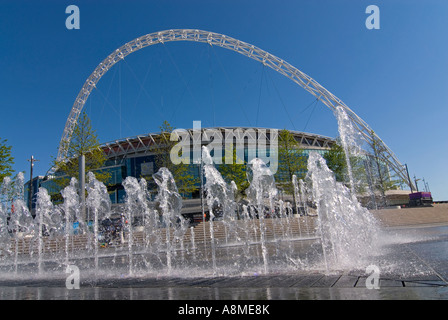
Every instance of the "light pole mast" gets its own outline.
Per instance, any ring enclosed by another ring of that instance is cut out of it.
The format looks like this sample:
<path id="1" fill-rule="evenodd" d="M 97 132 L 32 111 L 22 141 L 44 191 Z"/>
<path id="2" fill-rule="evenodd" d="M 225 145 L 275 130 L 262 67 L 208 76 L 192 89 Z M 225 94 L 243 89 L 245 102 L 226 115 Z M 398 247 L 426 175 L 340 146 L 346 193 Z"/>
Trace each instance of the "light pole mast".
<path id="1" fill-rule="evenodd" d="M 421 179 L 417 179 L 414 173 L 414 178 L 415 184 L 417 191 L 418 193 L 419 191 L 418 186 L 417 182 L 418 184 L 418 181 L 422 180 Z"/>
<path id="2" fill-rule="evenodd" d="M 412 183 L 410 178 L 407 164 L 405 164 L 407 175 L 408 180 L 411 191 L 412 194 L 413 192 Z"/>
<path id="3" fill-rule="evenodd" d="M 81 211 L 80 216 L 82 217 L 82 221 L 87 223 L 86 220 L 86 205 L 85 200 L 86 202 L 85 193 L 85 155 L 81 154 L 78 159 L 79 159 L 79 165 L 78 169 L 79 175 L 79 194 L 81 205 Z"/>
<path id="4" fill-rule="evenodd" d="M 34 162 L 38 161 L 40 160 L 34 159 L 33 155 L 32 154 L 31 159 L 27 159 L 27 161 L 30 161 L 30 175 L 29 192 L 28 207 L 29 205 L 30 214 L 32 211 L 32 205 L 33 187 L 33 172 Z"/>

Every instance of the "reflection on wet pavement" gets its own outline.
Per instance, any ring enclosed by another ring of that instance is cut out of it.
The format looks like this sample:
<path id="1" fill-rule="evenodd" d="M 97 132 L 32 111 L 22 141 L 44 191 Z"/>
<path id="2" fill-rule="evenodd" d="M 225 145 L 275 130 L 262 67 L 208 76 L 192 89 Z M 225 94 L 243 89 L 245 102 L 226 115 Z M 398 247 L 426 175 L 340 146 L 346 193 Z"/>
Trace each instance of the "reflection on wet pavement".
<path id="1" fill-rule="evenodd" d="M 61 300 L 112 300 L 286 300 L 305 300 L 309 299 L 330 300 L 363 299 L 385 300 L 396 299 L 448 299 L 448 226 L 434 226 L 436 227 L 389 229 L 390 239 L 385 239 L 385 252 L 372 260 L 379 268 L 379 289 L 367 289 L 367 284 L 372 280 L 366 270 L 336 271 L 326 275 L 317 271 L 301 271 L 260 275 L 256 274 L 241 276 L 205 276 L 167 277 L 161 276 L 145 277 L 139 276 L 114 278 L 89 276 L 82 279 L 80 289 L 68 290 L 65 285 L 66 276 L 64 272 L 51 278 L 1 276 L 0 281 L 0 299 L 5 300 L 33 299 L 42 300 L 54 299 Z"/>

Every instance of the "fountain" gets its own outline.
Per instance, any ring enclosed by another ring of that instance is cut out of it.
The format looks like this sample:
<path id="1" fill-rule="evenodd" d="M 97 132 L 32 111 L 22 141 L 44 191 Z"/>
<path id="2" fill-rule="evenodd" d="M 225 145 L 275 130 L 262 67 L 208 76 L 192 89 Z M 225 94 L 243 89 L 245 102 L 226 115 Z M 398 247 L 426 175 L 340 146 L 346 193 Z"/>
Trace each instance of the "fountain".
<path id="1" fill-rule="evenodd" d="M 249 203 L 256 209 L 258 217 L 261 242 L 261 246 L 263 261 L 264 271 L 267 275 L 269 267 L 268 256 L 266 244 L 266 240 L 265 211 L 268 210 L 267 215 L 274 213 L 274 200 L 277 195 L 277 190 L 275 186 L 273 174 L 261 159 L 255 158 L 249 162 L 247 174 L 250 185 L 246 192 L 249 200 Z M 268 202 L 268 206 L 266 209 L 266 200 Z"/>
<path id="2" fill-rule="evenodd" d="M 132 253 L 134 243 L 133 242 L 133 230 L 132 226 L 134 218 L 133 215 L 137 212 L 139 212 L 138 203 L 140 193 L 140 185 L 137 179 L 133 177 L 127 177 L 123 182 L 123 186 L 126 192 L 126 198 L 125 202 L 126 206 L 126 219 L 127 223 L 126 226 L 127 228 L 125 229 L 128 234 L 128 248 L 129 274 L 132 275 L 133 271 L 133 251 Z"/>
<path id="3" fill-rule="evenodd" d="M 225 229 L 232 225 L 231 222 L 235 217 L 236 212 L 235 211 L 234 193 L 235 183 L 227 185 L 218 170 L 214 167 L 212 158 L 207 147 L 204 146 L 202 150 L 202 157 L 204 174 L 206 181 L 204 186 L 207 193 L 206 199 L 209 210 L 209 224 L 211 241 L 212 257 L 213 273 L 216 274 L 217 267 L 216 262 L 216 240 L 214 234 L 214 221 L 216 217 L 216 211 L 220 209 L 222 212 L 222 218 L 225 223 Z M 228 237 L 229 233 L 226 229 L 226 243 L 228 243 Z"/>
<path id="4" fill-rule="evenodd" d="M 351 157 L 361 155 L 361 147 L 363 139 L 361 135 L 357 129 L 356 131 L 352 122 L 345 111 L 343 107 L 338 106 L 335 111 L 335 115 L 338 122 L 338 129 L 340 136 L 342 146 L 344 150 L 346 162 L 348 180 L 351 194 L 354 198 L 356 193 L 355 189 L 356 185 L 354 180 L 351 159 Z"/>
<path id="5" fill-rule="evenodd" d="M 5 200 L 0 207 L 0 241 L 1 245 L 0 270 L 33 273 L 31 266 L 35 265 L 37 274 L 42 275 L 47 271 L 65 270 L 69 265 L 75 264 L 87 275 L 115 278 L 119 277 L 194 276 L 222 276 L 264 274 L 318 270 L 329 274 L 333 270 L 350 270 L 354 268 L 365 268 L 372 253 L 380 250 L 378 239 L 380 235 L 378 223 L 366 208 L 361 207 L 353 192 L 355 183 L 351 174 L 349 188 L 337 181 L 321 156 L 313 152 L 309 153 L 307 177 L 302 180 L 294 176 L 292 181 L 296 202 L 292 204 L 279 198 L 273 173 L 261 159 L 255 158 L 248 163 L 246 172 L 249 183 L 245 203 L 238 203 L 235 199 L 237 188 L 234 182 L 226 183 L 214 164 L 208 148 L 202 147 L 202 172 L 205 179 L 204 187 L 209 220 L 198 225 L 189 223 L 182 214 L 182 200 L 171 172 L 166 168 L 161 168 L 152 176 L 157 186 L 157 194 L 152 202 L 149 194 L 146 180 L 128 177 L 122 182 L 126 195 L 122 213 L 113 212 L 106 186 L 95 178 L 95 174 L 88 172 L 87 199 L 87 220 L 80 218 L 81 205 L 77 191 L 78 184 L 74 177 L 61 193 L 63 204 L 52 205 L 48 191 L 41 187 L 37 193 L 36 218 L 32 218 L 23 201 L 23 190 L 14 186 L 23 185 L 23 174 L 14 185 L 8 177 L 4 179 L 1 190 L 3 199 L 13 192 L 14 212 L 10 211 Z M 107 228 L 102 227 L 104 221 L 116 216 L 122 223 L 119 238 L 106 240 Z M 339 115 L 347 153 L 354 147 L 349 141 L 350 131 L 344 115 Z M 26 238 L 28 250 L 24 250 Z"/>
<path id="6" fill-rule="evenodd" d="M 77 181 L 75 178 L 71 178 L 70 184 L 60 192 L 64 200 L 63 204 L 65 219 L 65 262 L 68 267 L 69 263 L 69 252 L 70 234 L 74 233 L 73 227 L 73 223 L 78 220 L 78 226 L 81 219 L 78 218 L 80 208 L 79 197 L 77 191 Z M 83 226 L 80 227 L 83 229 Z"/>
<path id="7" fill-rule="evenodd" d="M 38 226 L 37 230 L 38 240 L 38 272 L 40 275 L 43 271 L 43 259 L 44 251 L 43 253 L 44 241 L 44 232 L 46 233 L 49 231 L 51 223 L 51 217 L 50 215 L 54 208 L 49 195 L 45 188 L 39 188 L 37 195 L 36 208 L 36 215 L 35 220 Z"/>
<path id="8" fill-rule="evenodd" d="M 182 230 L 183 226 L 185 225 L 183 221 L 184 220 L 180 214 L 182 206 L 182 201 L 173 177 L 170 171 L 166 168 L 161 168 L 153 177 L 158 187 L 158 193 L 156 200 L 159 204 L 162 214 L 162 222 L 165 227 L 166 261 L 167 270 L 168 274 L 171 274 L 173 267 L 172 262 L 174 251 L 175 240 L 172 236 L 172 229 Z"/>
<path id="9" fill-rule="evenodd" d="M 325 160 L 317 152 L 311 152 L 308 161 L 308 178 L 311 180 L 313 196 L 317 209 L 317 215 L 319 219 L 319 235 L 321 239 L 322 250 L 325 266 L 328 273 L 331 265 L 334 268 L 348 268 L 359 267 L 365 265 L 365 258 L 378 250 L 374 245 L 378 243 L 379 227 L 377 222 L 368 210 L 362 207 L 357 201 L 353 199 L 351 191 L 341 183 L 336 182 L 334 175 L 331 170 L 327 167 Z"/>
<path id="10" fill-rule="evenodd" d="M 43 274 L 51 266 L 56 269 L 75 263 L 92 270 L 97 277 L 101 272 L 123 274 L 124 269 L 127 276 L 155 274 L 178 274 L 201 269 L 202 275 L 219 275 L 259 273 L 268 274 L 272 271 L 315 268 L 307 259 L 307 255 L 326 256 L 325 263 L 327 271 L 332 266 L 347 267 L 346 261 L 352 261 L 362 250 L 361 245 L 371 242 L 375 221 L 367 217 L 369 213 L 347 197 L 348 191 L 330 179 L 331 173 L 322 160 L 310 153 L 308 180 L 312 182 L 312 191 L 320 221 L 318 236 L 322 244 L 321 252 L 311 245 L 305 250 L 301 242 L 316 241 L 311 235 L 313 228 L 305 225 L 317 217 L 293 215 L 291 206 L 278 199 L 273 175 L 261 159 L 254 159 L 248 165 L 247 175 L 251 186 L 246 190 L 248 203 L 241 207 L 241 213 L 237 215 L 237 204 L 234 198 L 236 187 L 234 183 L 227 184 L 214 166 L 207 148 L 203 148 L 203 153 L 206 200 L 210 218 L 207 233 L 202 233 L 202 227 L 189 226 L 181 214 L 182 201 L 171 173 L 165 168 L 161 168 L 153 177 L 158 187 L 158 193 L 153 206 L 148 199 L 146 180 L 127 177 L 123 183 L 126 194 L 124 210 L 125 225 L 123 241 L 109 248 L 100 248 L 99 243 L 101 222 L 111 216 L 111 206 L 105 185 L 98 181 L 92 173 L 88 174 L 87 198 L 86 205 L 93 224 L 90 229 L 80 225 L 75 235 L 73 224 L 79 222 L 80 202 L 76 191 L 77 181 L 72 179 L 69 186 L 62 190 L 63 203 L 57 207 L 52 204 L 47 191 L 41 187 L 37 195 L 36 217 L 30 221 L 24 218 L 29 216 L 18 200 L 14 202 L 16 209 L 9 222 L 9 228 L 20 228 L 30 236 L 30 243 L 37 242 L 37 251 L 31 243 L 28 259 L 18 248 L 19 236 L 15 229 L 9 234 L 3 226 L 8 225 L 4 205 L 1 210 L 0 229 L 1 241 L 11 244 L 6 254 L 2 256 L 4 264 L 11 256 L 16 273 L 19 263 L 37 263 L 37 274 Z M 301 210 L 307 212 L 303 180 L 295 183 Z M 59 237 L 63 240 L 61 248 L 52 250 L 51 241 L 57 242 Z M 73 240 L 84 238 L 84 245 L 74 246 Z M 113 263 L 109 265 L 99 261 L 111 258 Z M 3 187 L 8 188 L 8 181 L 4 181 Z M 366 225 L 371 226 L 367 231 L 362 228 Z M 37 260 L 31 252 L 37 252 Z M 93 258 L 93 266 L 87 262 Z M 363 220 L 357 222 L 356 216 Z M 205 247 L 212 248 L 209 253 Z M 62 219 L 61 210 L 66 218 Z"/>
<path id="11" fill-rule="evenodd" d="M 106 186 L 95 178 L 95 176 L 92 172 L 88 172 L 88 183 L 87 188 L 88 196 L 86 200 L 86 204 L 88 209 L 93 212 L 94 218 L 93 222 L 94 236 L 93 241 L 92 239 L 94 250 L 95 271 L 98 271 L 99 259 L 98 253 L 99 247 L 99 225 L 100 221 L 109 217 L 110 213 L 111 203 L 107 190 Z"/>

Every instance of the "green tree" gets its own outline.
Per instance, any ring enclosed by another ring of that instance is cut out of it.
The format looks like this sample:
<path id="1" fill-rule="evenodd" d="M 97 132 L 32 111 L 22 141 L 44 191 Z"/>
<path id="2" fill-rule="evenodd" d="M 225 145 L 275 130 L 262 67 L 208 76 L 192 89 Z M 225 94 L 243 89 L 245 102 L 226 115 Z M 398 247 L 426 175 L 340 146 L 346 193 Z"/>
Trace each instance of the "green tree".
<path id="1" fill-rule="evenodd" d="M 386 191 L 396 189 L 399 183 L 399 180 L 392 180 L 390 174 L 389 169 L 387 165 L 384 160 L 386 150 L 384 146 L 372 130 L 371 135 L 372 139 L 370 161 L 371 170 L 370 171 L 372 184 L 375 191 L 379 191 L 381 198 L 380 205 L 384 205 L 387 206 L 387 202 Z"/>
<path id="2" fill-rule="evenodd" d="M 345 186 L 350 187 L 350 183 L 348 180 L 347 164 L 345 152 L 343 147 L 339 138 L 337 138 L 335 142 L 330 149 L 322 156 L 326 161 L 328 168 L 334 173 L 336 181 L 343 183 Z M 354 182 L 354 189 L 356 193 L 364 193 L 367 185 L 365 164 L 363 155 L 353 156 L 355 155 L 350 155 L 350 162 L 352 171 L 352 175 Z"/>
<path id="3" fill-rule="evenodd" d="M 232 152 L 233 154 L 232 163 L 230 164 L 225 163 L 225 152 L 222 158 L 222 164 L 218 166 L 218 168 L 222 176 L 227 183 L 231 183 L 231 181 L 234 181 L 238 189 L 238 193 L 241 197 L 245 195 L 245 190 L 249 187 L 249 183 L 246 176 L 246 164 L 242 163 L 238 158 L 236 152 L 236 148 L 232 145 Z"/>
<path id="4" fill-rule="evenodd" d="M 7 139 L 3 139 L 3 141 L 0 137 L 0 184 L 3 180 L 5 176 L 11 176 L 14 172 L 12 166 L 14 163 L 14 159 L 11 154 L 11 151 L 12 147 L 7 145 Z"/>
<path id="5" fill-rule="evenodd" d="M 104 153 L 99 147 L 100 145 L 95 130 L 92 129 L 91 122 L 89 118 L 84 111 L 79 118 L 71 136 L 70 142 L 68 142 L 65 146 L 67 153 L 65 160 L 60 161 L 54 160 L 53 165 L 61 176 L 55 179 L 55 183 L 62 188 L 69 184 L 71 177 L 79 178 L 79 156 L 84 155 L 85 157 L 85 168 L 86 174 L 91 171 L 94 172 L 96 179 L 106 184 L 112 175 L 104 170 L 98 170 L 103 166 L 107 159 L 106 155 Z"/>
<path id="6" fill-rule="evenodd" d="M 344 150 L 339 140 L 337 139 L 330 149 L 322 156 L 326 161 L 328 168 L 334 172 L 336 181 L 341 182 L 345 182 L 347 167 Z"/>
<path id="7" fill-rule="evenodd" d="M 155 156 L 155 163 L 157 168 L 165 167 L 171 172 L 176 183 L 176 185 L 180 194 L 186 194 L 191 193 L 197 190 L 194 177 L 190 170 L 190 166 L 183 163 L 175 164 L 171 161 L 170 154 L 171 149 L 176 145 L 178 141 L 171 141 L 171 134 L 175 128 L 170 125 L 168 121 L 165 120 L 159 128 L 161 132 L 157 138 L 157 145 L 153 149 Z"/>
<path id="8" fill-rule="evenodd" d="M 290 131 L 284 129 L 279 131 L 278 140 L 278 169 L 275 177 L 278 187 L 282 189 L 285 193 L 293 195 L 294 207 L 297 207 L 297 201 L 292 181 L 294 174 L 299 179 L 304 178 L 307 168 L 306 157 L 299 143 L 295 139 L 293 135 Z"/>

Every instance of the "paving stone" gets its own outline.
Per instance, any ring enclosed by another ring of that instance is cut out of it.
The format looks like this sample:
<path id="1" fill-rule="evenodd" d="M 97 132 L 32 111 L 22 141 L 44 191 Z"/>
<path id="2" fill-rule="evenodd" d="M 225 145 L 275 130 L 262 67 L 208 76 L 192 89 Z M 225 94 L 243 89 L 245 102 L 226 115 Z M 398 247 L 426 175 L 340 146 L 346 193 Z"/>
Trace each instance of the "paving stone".
<path id="1" fill-rule="evenodd" d="M 205 278 L 198 280 L 195 281 L 189 284 L 192 286 L 200 286 L 198 287 L 207 286 L 211 286 L 215 285 L 220 282 L 225 280 L 224 278 L 220 277 L 215 277 L 211 278 Z"/>
<path id="2" fill-rule="evenodd" d="M 412 281 L 410 282 L 417 281 L 439 281 L 441 280 L 439 276 L 437 274 L 433 273 L 431 274 L 418 275 L 406 276 L 400 276 L 394 277 L 394 280 L 395 279 L 399 279 L 403 281 Z M 392 276 L 388 277 L 391 278 L 393 278 Z"/>
<path id="3" fill-rule="evenodd" d="M 280 287 L 278 288 L 286 287 L 290 287 L 295 285 L 295 284 L 301 279 L 296 276 L 277 276 L 279 277 L 272 278 L 265 284 L 270 287 Z"/>
<path id="4" fill-rule="evenodd" d="M 333 287 L 338 288 L 353 288 L 357 284 L 359 276 L 346 275 L 342 275 L 333 285 Z"/>
<path id="5" fill-rule="evenodd" d="M 355 287 L 358 288 L 366 288 L 366 283 L 367 277 L 363 276 L 359 277 L 357 282 L 356 283 Z"/>
<path id="6" fill-rule="evenodd" d="M 324 276 L 322 277 L 313 284 L 312 283 L 312 287 L 323 287 L 327 288 L 331 287 L 338 281 L 341 276 L 339 275 L 332 275 L 328 276 Z"/>
<path id="7" fill-rule="evenodd" d="M 218 283 L 212 284 L 213 287 L 246 287 L 246 283 L 252 280 L 252 279 L 245 277 L 232 277 L 224 279 L 223 280 Z"/>
<path id="8" fill-rule="evenodd" d="M 291 287 L 310 287 L 320 279 L 325 276 L 323 275 L 313 274 L 311 275 L 305 275 L 300 278 L 298 282 L 294 283 Z"/>
<path id="9" fill-rule="evenodd" d="M 406 288 L 407 287 L 424 287 L 422 286 L 429 287 L 448 286 L 448 284 L 445 282 L 441 280 L 438 281 L 434 280 L 430 281 L 426 281 L 422 280 L 423 281 L 408 281 L 404 282 Z"/>
<path id="10" fill-rule="evenodd" d="M 381 288 L 386 287 L 403 287 L 403 283 L 402 281 L 386 279 L 380 279 L 379 283 L 379 287 Z"/>

